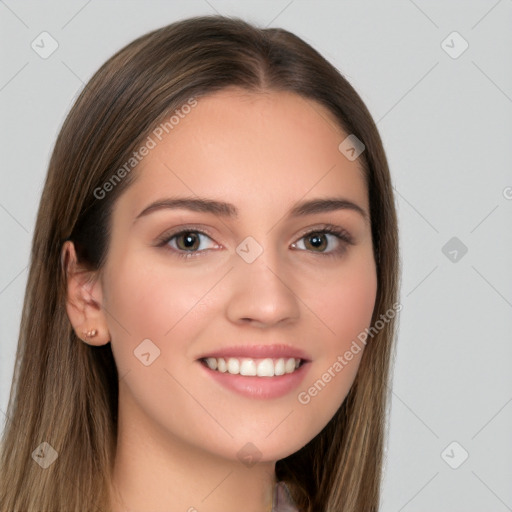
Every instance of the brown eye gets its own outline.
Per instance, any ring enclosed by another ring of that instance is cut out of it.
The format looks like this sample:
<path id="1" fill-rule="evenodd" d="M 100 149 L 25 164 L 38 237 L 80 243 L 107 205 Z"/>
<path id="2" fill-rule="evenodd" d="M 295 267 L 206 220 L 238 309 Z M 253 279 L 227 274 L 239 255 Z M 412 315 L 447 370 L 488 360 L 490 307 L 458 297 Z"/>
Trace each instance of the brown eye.
<path id="1" fill-rule="evenodd" d="M 323 252 L 326 248 L 328 244 L 327 237 L 325 233 L 312 233 L 304 237 L 306 249 L 316 251 Z"/>
<path id="2" fill-rule="evenodd" d="M 353 245 L 354 241 L 351 235 L 344 229 L 333 226 L 326 226 L 325 228 L 319 229 L 303 234 L 301 238 L 290 246 L 295 250 L 300 250 L 324 256 L 340 256 L 345 253 L 349 245 Z"/>
<path id="3" fill-rule="evenodd" d="M 198 233 L 194 232 L 184 232 L 175 236 L 176 241 L 176 245 L 178 249 L 188 251 L 196 251 L 200 244 L 200 238 Z"/>
<path id="4" fill-rule="evenodd" d="M 186 230 L 184 231 L 177 232 L 171 235 L 164 235 L 160 241 L 161 246 L 167 245 L 166 246 L 178 253 L 187 253 L 190 255 L 195 253 L 199 254 L 209 249 L 218 248 L 218 246 L 208 234 L 195 230 Z"/>

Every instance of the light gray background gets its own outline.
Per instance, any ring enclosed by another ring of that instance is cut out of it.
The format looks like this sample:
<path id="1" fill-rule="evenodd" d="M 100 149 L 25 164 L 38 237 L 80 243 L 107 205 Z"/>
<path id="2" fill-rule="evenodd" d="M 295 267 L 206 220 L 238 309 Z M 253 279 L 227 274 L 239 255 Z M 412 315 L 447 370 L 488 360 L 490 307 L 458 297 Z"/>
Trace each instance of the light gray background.
<path id="1" fill-rule="evenodd" d="M 456 511 L 500 512 L 512 509 L 512 346 L 510 336 L 512 321 L 512 231 L 510 222 L 512 210 L 512 0 L 434 1 L 216 1 L 28 1 L 0 0 L 1 65 L 0 70 L 1 147 L 0 184 L 0 224 L 1 246 L 0 273 L 1 349 L 0 410 L 6 410 L 36 212 L 51 150 L 61 125 L 76 95 L 97 68 L 119 48 L 143 33 L 188 16 L 215 13 L 237 15 L 264 26 L 281 26 L 297 34 L 315 47 L 343 73 L 361 95 L 378 124 L 385 145 L 397 194 L 403 266 L 401 325 L 398 340 L 389 442 L 383 487 L 382 512 Z M 48 59 L 42 59 L 30 46 L 42 31 L 48 31 L 60 46 Z M 470 47 L 455 59 L 446 52 L 459 53 L 464 41 L 449 35 L 456 30 Z M 457 237 L 456 246 L 442 249 L 452 237 Z M 470 457 L 455 470 L 462 459 L 465 451 Z M 469 250 L 463 256 L 459 244 L 463 243 Z"/>

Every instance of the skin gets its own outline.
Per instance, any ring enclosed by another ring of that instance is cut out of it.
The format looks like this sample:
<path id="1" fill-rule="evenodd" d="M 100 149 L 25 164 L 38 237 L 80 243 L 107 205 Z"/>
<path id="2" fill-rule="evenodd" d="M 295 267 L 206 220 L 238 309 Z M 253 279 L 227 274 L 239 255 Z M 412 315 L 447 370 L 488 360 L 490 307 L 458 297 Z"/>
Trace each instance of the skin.
<path id="1" fill-rule="evenodd" d="M 159 510 L 225 512 L 270 510 L 275 462 L 297 451 L 319 433 L 342 404 L 355 378 L 363 349 L 305 406 L 296 399 L 299 392 L 308 389 L 349 347 L 358 334 L 370 325 L 377 288 L 376 268 L 373 256 L 368 195 L 359 160 L 349 161 L 337 148 L 346 137 L 330 113 L 317 103 L 288 92 L 251 93 L 230 88 L 199 99 L 197 106 L 138 164 L 136 181 L 120 196 L 113 209 L 111 242 L 105 267 L 90 279 L 77 272 L 73 243 L 67 242 L 63 252 L 68 270 L 68 316 L 80 338 L 85 330 L 96 329 L 98 334 L 85 342 L 98 346 L 110 341 L 119 373 L 119 436 L 112 485 L 115 512 Z M 305 351 L 311 360 L 308 376 L 298 389 L 275 399 L 246 398 L 220 386 L 204 372 L 197 358 L 211 350 L 237 344 L 276 344 L 289 344 Z M 171 197 L 203 197 L 231 203 L 240 211 L 236 219 L 182 209 L 162 209 L 133 220 L 153 200 Z M 176 240 L 157 248 L 158 237 L 186 225 L 187 229 L 208 229 L 212 238 L 202 237 L 199 255 L 188 259 L 177 257 Z M 358 204 L 368 216 L 346 209 L 289 218 L 289 212 L 298 201 L 339 196 Z M 323 250 L 312 246 L 304 232 L 318 230 L 328 223 L 347 230 L 353 238 L 353 246 L 327 234 Z M 249 235 L 263 248 L 263 253 L 249 265 L 234 250 Z M 133 352 L 143 339 L 150 339 L 161 352 L 150 366 L 144 366 Z M 242 464 L 236 453 L 249 441 L 262 453 L 259 462 L 251 467 Z"/>

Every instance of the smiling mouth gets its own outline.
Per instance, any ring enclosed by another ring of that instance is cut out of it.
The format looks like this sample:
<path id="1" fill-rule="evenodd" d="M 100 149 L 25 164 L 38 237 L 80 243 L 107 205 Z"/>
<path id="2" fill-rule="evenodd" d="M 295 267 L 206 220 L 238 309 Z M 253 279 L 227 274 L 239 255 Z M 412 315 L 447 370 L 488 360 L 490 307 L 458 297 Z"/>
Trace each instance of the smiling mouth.
<path id="1" fill-rule="evenodd" d="M 268 377 L 274 377 L 293 373 L 305 363 L 305 360 L 298 358 L 268 358 L 226 357 L 208 357 L 206 358 L 201 358 L 200 362 L 211 370 L 222 373 L 228 373 L 234 375 Z"/>

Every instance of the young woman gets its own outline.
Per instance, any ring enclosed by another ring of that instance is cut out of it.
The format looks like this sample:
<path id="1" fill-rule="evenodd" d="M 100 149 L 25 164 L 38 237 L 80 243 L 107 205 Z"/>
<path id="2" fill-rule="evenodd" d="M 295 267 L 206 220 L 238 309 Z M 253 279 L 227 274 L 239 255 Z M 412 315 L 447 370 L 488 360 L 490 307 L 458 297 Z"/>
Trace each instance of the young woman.
<path id="1" fill-rule="evenodd" d="M 398 294 L 399 259 L 396 216 L 390 176 L 381 140 L 370 114 L 357 93 L 332 65 L 296 36 L 282 29 L 260 29 L 242 21 L 218 16 L 185 19 L 138 38 L 107 61 L 87 84 L 63 125 L 52 156 L 36 224 L 14 378 L 2 446 L 0 505 L 2 511 L 138 511 L 247 511 L 367 512 L 378 510 L 385 431 Z"/>

